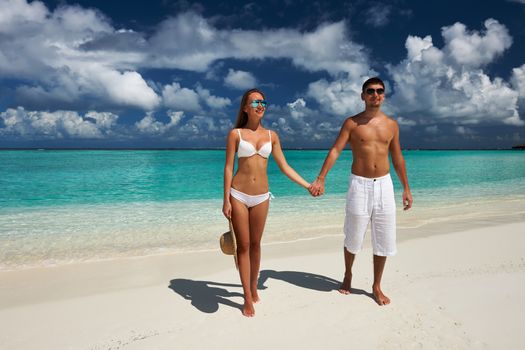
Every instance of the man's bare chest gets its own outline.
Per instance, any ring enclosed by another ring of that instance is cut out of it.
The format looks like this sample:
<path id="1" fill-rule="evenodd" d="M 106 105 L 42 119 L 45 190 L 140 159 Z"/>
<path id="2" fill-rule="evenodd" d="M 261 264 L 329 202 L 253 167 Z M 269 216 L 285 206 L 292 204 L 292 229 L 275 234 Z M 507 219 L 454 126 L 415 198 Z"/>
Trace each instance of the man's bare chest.
<path id="1" fill-rule="evenodd" d="M 359 125 L 351 132 L 350 136 L 350 140 L 351 144 L 381 144 L 388 145 L 394 136 L 392 131 L 387 126 L 381 125 L 376 125 L 372 126 L 368 125 Z"/>

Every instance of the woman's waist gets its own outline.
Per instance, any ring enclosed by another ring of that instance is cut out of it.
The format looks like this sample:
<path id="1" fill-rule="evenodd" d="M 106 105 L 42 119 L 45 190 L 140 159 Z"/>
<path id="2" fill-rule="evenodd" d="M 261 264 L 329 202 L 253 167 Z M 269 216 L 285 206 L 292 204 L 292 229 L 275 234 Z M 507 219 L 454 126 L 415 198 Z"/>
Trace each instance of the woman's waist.
<path id="1" fill-rule="evenodd" d="M 252 176 L 247 176 L 240 174 L 236 174 L 233 178 L 232 183 L 232 187 L 239 191 L 243 192 L 247 194 L 254 195 L 269 192 L 269 187 L 268 180 L 267 176 L 259 176 L 259 177 L 251 175 Z"/>

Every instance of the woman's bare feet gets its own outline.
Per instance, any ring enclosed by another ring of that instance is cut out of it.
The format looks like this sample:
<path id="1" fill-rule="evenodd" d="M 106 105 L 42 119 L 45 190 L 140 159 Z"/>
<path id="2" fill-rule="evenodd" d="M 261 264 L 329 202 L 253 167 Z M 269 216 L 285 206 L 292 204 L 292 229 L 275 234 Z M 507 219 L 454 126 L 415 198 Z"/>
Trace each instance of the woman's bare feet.
<path id="1" fill-rule="evenodd" d="M 351 281 L 352 277 L 351 275 L 349 276 L 345 276 L 341 285 L 339 289 L 337 290 L 342 294 L 343 294 L 347 295 L 351 293 Z"/>
<path id="2" fill-rule="evenodd" d="M 390 303 L 390 299 L 384 294 L 379 286 L 373 286 L 373 294 L 376 301 L 380 306 L 386 305 Z"/>
<path id="3" fill-rule="evenodd" d="M 252 289 L 251 295 L 252 293 L 252 297 L 253 303 L 256 303 L 260 301 L 260 299 L 258 295 L 257 289 L 253 290 Z"/>
<path id="4" fill-rule="evenodd" d="M 245 301 L 242 312 L 244 316 L 249 317 L 253 317 L 255 314 L 255 310 L 252 302 Z"/>

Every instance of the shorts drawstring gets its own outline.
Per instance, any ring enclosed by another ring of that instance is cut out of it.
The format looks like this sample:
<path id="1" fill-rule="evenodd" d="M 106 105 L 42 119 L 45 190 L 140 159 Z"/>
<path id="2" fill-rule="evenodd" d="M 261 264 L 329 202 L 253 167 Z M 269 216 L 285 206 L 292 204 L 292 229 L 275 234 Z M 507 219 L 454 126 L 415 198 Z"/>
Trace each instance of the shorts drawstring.
<path id="1" fill-rule="evenodd" d="M 362 189 L 363 198 L 362 199 L 363 209 L 366 213 L 371 200 L 372 203 L 377 203 L 379 209 L 383 210 L 385 207 L 385 196 L 389 196 L 383 192 L 388 188 L 388 183 L 382 184 L 386 180 L 384 177 L 374 178 L 363 178 L 356 175 L 351 174 L 349 184 L 350 188 L 354 182 L 354 186 L 360 186 Z M 379 196 L 375 198 L 377 191 L 380 191 Z M 387 186 L 385 190 L 383 185 Z M 376 198 L 379 200 L 376 202 Z"/>
<path id="2" fill-rule="evenodd" d="M 383 195 L 383 191 L 382 187 L 383 181 L 380 181 L 380 208 L 383 209 L 384 207 Z"/>
<path id="3" fill-rule="evenodd" d="M 363 206 L 364 211 L 367 212 L 368 210 L 368 194 L 367 185 L 366 181 L 361 181 L 363 185 L 363 192 L 364 196 L 363 197 L 364 201 Z"/>

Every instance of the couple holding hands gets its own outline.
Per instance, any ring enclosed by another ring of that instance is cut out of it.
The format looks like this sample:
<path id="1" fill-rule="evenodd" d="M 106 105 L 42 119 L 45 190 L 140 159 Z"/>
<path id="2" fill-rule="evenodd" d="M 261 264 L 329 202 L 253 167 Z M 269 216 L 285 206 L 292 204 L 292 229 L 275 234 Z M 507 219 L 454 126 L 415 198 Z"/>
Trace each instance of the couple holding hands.
<path id="1" fill-rule="evenodd" d="M 365 105 L 364 111 L 346 119 L 333 146 L 328 153 L 318 177 L 311 184 L 306 181 L 286 162 L 277 133 L 262 127 L 261 120 L 265 114 L 267 102 L 263 93 L 257 89 L 248 90 L 243 95 L 234 128 L 228 133 L 224 174 L 224 195 L 223 214 L 232 221 L 236 237 L 239 272 L 244 295 L 243 315 L 251 317 L 255 314 L 254 303 L 259 301 L 257 289 L 261 252 L 261 240 L 268 212 L 270 196 L 267 173 L 268 156 L 272 154 L 281 171 L 293 181 L 305 188 L 315 197 L 324 194 L 325 178 L 346 145 L 350 145 L 353 157 L 350 184 L 347 196 L 344 229 L 345 238 L 344 245 L 345 274 L 339 292 L 349 294 L 351 290 L 352 268 L 355 255 L 361 248 L 367 225 L 371 222 L 374 270 L 373 294 L 377 303 L 384 306 L 391 301 L 382 291 L 380 284 L 387 256 L 396 254 L 396 207 L 392 180 L 389 173 L 389 152 L 395 169 L 404 190 L 402 197 L 404 210 L 410 209 L 413 201 L 408 182 L 405 164 L 399 141 L 399 129 L 397 123 L 382 112 L 381 107 L 385 97 L 385 85 L 379 78 L 373 77 L 363 83 L 361 97 Z M 238 169 L 234 176 L 235 152 L 238 158 Z"/>

